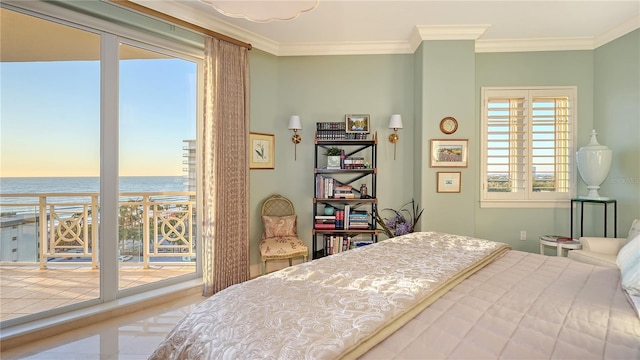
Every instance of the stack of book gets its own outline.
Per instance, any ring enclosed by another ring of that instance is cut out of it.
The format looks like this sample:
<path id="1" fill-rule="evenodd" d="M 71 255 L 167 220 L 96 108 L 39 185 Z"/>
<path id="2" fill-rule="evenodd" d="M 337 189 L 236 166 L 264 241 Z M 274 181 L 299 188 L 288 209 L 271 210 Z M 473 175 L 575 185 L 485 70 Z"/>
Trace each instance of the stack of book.
<path id="1" fill-rule="evenodd" d="M 351 242 L 352 246 L 357 247 L 365 246 L 368 245 L 373 244 L 373 240 L 370 238 L 362 238 L 358 236 L 351 238 Z"/>
<path id="2" fill-rule="evenodd" d="M 348 223 L 349 225 L 349 229 L 356 230 L 369 230 L 369 224 L 368 213 L 365 211 L 356 211 L 352 210 L 349 215 L 349 219 Z"/>
<path id="3" fill-rule="evenodd" d="M 334 178 L 322 176 L 316 176 L 316 197 L 321 199 L 325 199 L 332 198 L 334 193 L 335 182 Z"/>
<path id="4" fill-rule="evenodd" d="M 348 224 L 345 224 L 345 211 L 343 210 L 335 210 L 335 229 L 339 230 L 348 229 Z"/>
<path id="5" fill-rule="evenodd" d="M 316 134 L 316 138 L 319 140 L 340 140 L 367 139 L 368 133 L 346 133 L 346 122 L 342 121 L 340 122 L 317 122 L 316 125 L 317 129 Z"/>
<path id="6" fill-rule="evenodd" d="M 331 255 L 339 253 L 345 251 L 349 250 L 351 247 L 351 237 L 344 235 L 324 235 L 324 242 L 325 244 L 324 249 L 326 255 Z"/>
<path id="7" fill-rule="evenodd" d="M 315 229 L 322 230 L 335 230 L 336 228 L 336 216 L 334 215 L 317 215 L 315 218 L 315 226 L 314 224 Z"/>
<path id="8" fill-rule="evenodd" d="M 350 185 L 335 185 L 334 188 L 333 194 L 333 198 L 338 199 L 354 199 L 355 195 L 352 191 L 352 186 Z"/>
<path id="9" fill-rule="evenodd" d="M 364 157 L 346 157 L 344 161 L 344 169 L 363 169 L 367 166 L 366 165 Z"/>
<path id="10" fill-rule="evenodd" d="M 346 122 L 316 122 L 317 130 L 317 139 L 322 140 L 337 140 L 346 138 Z"/>

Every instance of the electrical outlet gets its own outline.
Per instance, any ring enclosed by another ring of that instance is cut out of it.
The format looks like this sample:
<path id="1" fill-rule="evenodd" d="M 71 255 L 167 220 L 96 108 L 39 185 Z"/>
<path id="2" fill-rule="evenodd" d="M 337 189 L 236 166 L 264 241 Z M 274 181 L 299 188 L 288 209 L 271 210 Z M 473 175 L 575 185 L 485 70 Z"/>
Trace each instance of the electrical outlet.
<path id="1" fill-rule="evenodd" d="M 520 240 L 525 240 L 527 239 L 527 235 L 525 230 L 521 230 L 523 231 L 520 231 Z"/>

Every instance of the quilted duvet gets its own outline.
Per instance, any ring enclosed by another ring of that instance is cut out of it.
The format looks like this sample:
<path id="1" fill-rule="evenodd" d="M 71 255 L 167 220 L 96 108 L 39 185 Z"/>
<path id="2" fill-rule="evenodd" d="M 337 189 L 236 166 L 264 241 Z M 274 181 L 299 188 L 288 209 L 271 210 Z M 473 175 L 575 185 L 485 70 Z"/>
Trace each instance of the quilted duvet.
<path id="1" fill-rule="evenodd" d="M 362 359 L 542 359 L 640 359 L 640 321 L 621 288 L 619 270 L 581 263 L 562 257 L 551 257 L 512 250 L 462 282 L 381 343 L 367 353 Z"/>
<path id="2" fill-rule="evenodd" d="M 580 263 L 561 257 L 551 257 L 511 250 L 504 244 L 469 237 L 428 232 L 411 234 L 288 268 L 226 289 L 206 300 L 175 326 L 150 358 L 157 359 L 328 359 L 352 358 L 373 359 L 495 359 L 499 358 L 618 359 L 640 359 L 640 321 L 621 290 L 619 270 Z"/>

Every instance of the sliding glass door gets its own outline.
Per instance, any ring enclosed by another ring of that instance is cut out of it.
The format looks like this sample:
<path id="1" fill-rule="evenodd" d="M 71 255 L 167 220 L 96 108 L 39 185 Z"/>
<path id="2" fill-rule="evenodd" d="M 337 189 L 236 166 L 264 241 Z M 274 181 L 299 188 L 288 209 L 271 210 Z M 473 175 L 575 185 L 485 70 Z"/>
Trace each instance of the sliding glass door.
<path id="1" fill-rule="evenodd" d="M 0 296 L 3 327 L 103 302 L 192 279 L 198 279 L 196 156 L 198 86 L 201 70 L 201 49 L 185 50 L 184 43 L 171 50 L 171 41 L 161 37 L 157 38 L 82 14 L 72 16 L 78 23 L 37 14 L 3 4 L 0 9 L 2 38 L 0 56 L 0 151 Z M 24 2 L 51 7 L 50 3 Z M 97 2 L 95 6 L 114 6 Z M 81 1 L 77 6 L 89 6 Z"/>
<path id="2" fill-rule="evenodd" d="M 119 130 L 120 134 L 119 169 L 120 204 L 119 213 L 119 289 L 126 289 L 196 272 L 196 235 L 195 180 L 189 187 L 189 175 L 195 176 L 196 165 L 195 152 L 185 145 L 195 141 L 196 131 L 196 92 L 197 64 L 193 61 L 135 45 L 121 43 L 119 50 Z"/>
<path id="3" fill-rule="evenodd" d="M 76 305 L 85 302 L 97 302 L 100 297 L 99 239 L 97 233 L 100 223 L 99 211 L 100 157 L 100 81 L 101 36 L 97 33 L 5 9 L 0 9 L 2 41 L 0 56 L 1 86 L 0 109 L 0 195 L 0 228 L 2 255 L 0 259 L 0 284 L 2 321 Z"/>

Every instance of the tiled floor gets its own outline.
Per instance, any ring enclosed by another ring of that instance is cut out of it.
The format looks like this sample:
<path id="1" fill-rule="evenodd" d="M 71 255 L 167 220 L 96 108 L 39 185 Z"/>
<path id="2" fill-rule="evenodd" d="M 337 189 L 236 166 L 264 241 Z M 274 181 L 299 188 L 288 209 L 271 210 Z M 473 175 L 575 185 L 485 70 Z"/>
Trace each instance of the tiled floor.
<path id="1" fill-rule="evenodd" d="M 4 360 L 13 359 L 76 359 L 89 360 L 98 359 L 102 360 L 115 359 L 147 359 L 156 347 L 179 320 L 205 298 L 199 295 L 191 295 L 186 297 L 130 314 L 80 328 L 45 339 L 40 340 L 0 353 L 0 357 Z"/>
<path id="2" fill-rule="evenodd" d="M 0 320 L 2 321 L 59 307 L 92 299 L 97 299 L 99 295 L 99 280 L 100 274 L 98 269 L 92 269 L 88 266 L 69 266 L 54 268 L 40 269 L 36 266 L 0 266 Z M 194 266 L 160 266 L 154 265 L 146 270 L 140 266 L 133 266 L 121 267 L 119 282 L 121 289 L 128 288 L 156 281 L 194 272 Z"/>

